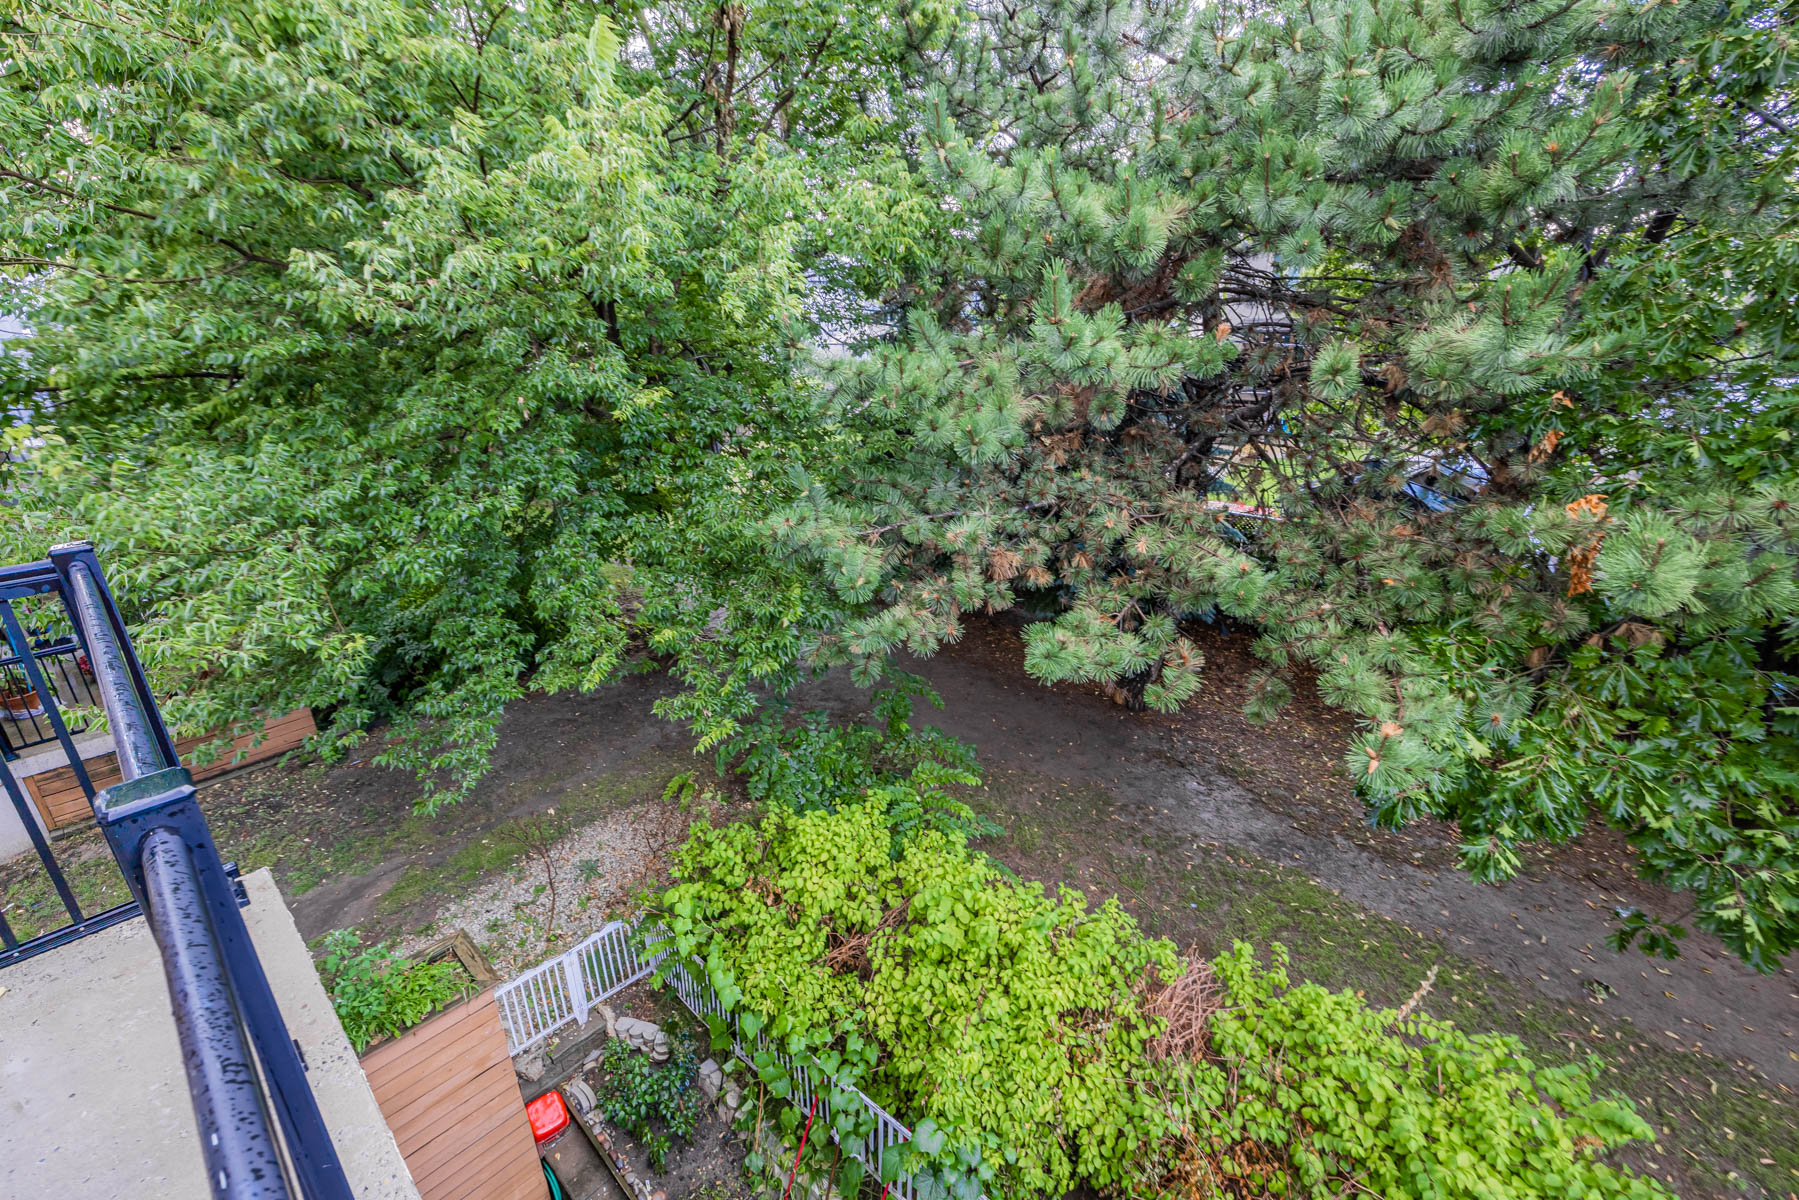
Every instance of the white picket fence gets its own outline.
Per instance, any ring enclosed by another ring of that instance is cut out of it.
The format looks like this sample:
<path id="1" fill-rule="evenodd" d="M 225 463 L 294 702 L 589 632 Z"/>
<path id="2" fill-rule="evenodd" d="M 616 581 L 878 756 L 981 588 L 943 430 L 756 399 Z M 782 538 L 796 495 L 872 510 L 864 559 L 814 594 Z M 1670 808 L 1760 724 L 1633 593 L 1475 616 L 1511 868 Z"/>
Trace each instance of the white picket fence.
<path id="1" fill-rule="evenodd" d="M 728 1022 L 736 1056 L 753 1067 L 753 1053 L 767 1050 L 788 1070 L 794 1088 L 788 1100 L 804 1113 L 813 1113 L 813 1132 L 827 1131 L 878 1180 L 884 1155 L 911 1138 L 911 1131 L 853 1085 L 838 1084 L 835 1089 L 863 1107 L 873 1120 L 872 1132 L 845 1145 L 833 1128 L 830 1078 L 809 1057 L 797 1058 L 780 1051 L 761 1030 L 747 1046 L 735 1015 L 726 1012 L 707 980 L 695 977 L 681 960 L 667 961 L 666 953 L 646 956 L 635 950 L 634 926 L 615 920 L 566 952 L 495 988 L 495 996 L 512 1055 L 539 1044 L 564 1027 L 584 1024 L 595 1006 L 661 967 L 666 983 L 703 1024 L 710 1015 Z M 902 1176 L 883 1194 L 899 1200 L 917 1200 L 914 1182 Z M 662 931 L 652 926 L 644 940 L 655 941 Z"/>
<path id="2" fill-rule="evenodd" d="M 605 999 L 653 973 L 658 959 L 645 960 L 632 945 L 630 925 L 614 920 L 566 952 L 496 987 L 495 996 L 511 1054 L 516 1055 L 544 1040 L 565 1026 L 585 1024 L 592 1009 Z"/>

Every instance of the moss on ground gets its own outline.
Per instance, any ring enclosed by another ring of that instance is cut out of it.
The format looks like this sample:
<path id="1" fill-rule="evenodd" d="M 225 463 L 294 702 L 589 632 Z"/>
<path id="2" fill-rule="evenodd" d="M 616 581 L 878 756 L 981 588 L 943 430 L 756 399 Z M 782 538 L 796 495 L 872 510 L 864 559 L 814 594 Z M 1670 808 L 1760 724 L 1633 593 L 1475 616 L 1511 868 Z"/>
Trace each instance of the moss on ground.
<path id="1" fill-rule="evenodd" d="M 266 768 L 201 789 L 200 798 L 222 856 L 245 873 L 271 867 L 290 903 L 332 879 L 376 871 L 403 858 L 415 858 L 378 904 L 381 915 L 398 913 L 512 866 L 527 850 L 516 835 L 525 819 L 537 821 L 554 839 L 616 805 L 658 794 L 671 777 L 693 765 L 687 755 L 650 753 L 609 772 L 578 781 L 576 768 L 501 784 L 464 804 L 429 815 L 414 810 L 409 779 L 383 771 L 397 783 L 372 799 L 353 794 L 345 781 L 358 773 L 313 763 Z M 66 925 L 68 917 L 47 875 L 29 853 L 0 865 L 0 902 L 16 936 L 22 940 Z M 55 840 L 54 851 L 84 913 L 99 912 L 130 897 L 100 833 L 92 828 Z"/>
<path id="2" fill-rule="evenodd" d="M 244 871 L 273 866 L 289 899 L 303 895 L 333 877 L 371 872 L 406 856 L 424 856 L 426 861 L 410 864 L 395 888 L 402 896 L 383 905 L 388 913 L 429 895 L 433 888 L 463 885 L 490 871 L 507 868 L 525 851 L 522 843 L 505 835 L 535 810 L 545 827 L 562 833 L 613 806 L 658 789 L 686 763 L 672 755 L 653 753 L 599 776 L 573 783 L 577 770 L 498 785 L 477 799 L 429 815 L 415 810 L 405 792 L 398 789 L 386 803 L 364 803 L 351 821 L 342 819 L 342 806 L 327 791 L 324 806 L 294 805 L 295 781 L 274 775 L 246 786 L 240 796 L 208 813 L 222 849 L 237 854 Z M 319 819 L 321 806 L 339 812 L 336 821 Z"/>
<path id="3" fill-rule="evenodd" d="M 448 891 L 456 885 L 473 883 L 487 873 L 509 868 L 523 853 L 523 849 L 509 839 L 495 836 L 459 850 L 435 865 L 409 865 L 393 886 L 377 902 L 377 912 L 386 915 L 399 912 L 421 901 Z"/>
<path id="4" fill-rule="evenodd" d="M 653 755 L 617 770 L 565 789 L 554 806 L 537 813 L 510 818 L 462 833 L 462 846 L 443 854 L 444 837 L 432 839 L 441 851 L 424 862 L 410 864 L 377 903 L 376 912 L 383 917 L 402 913 L 449 892 L 465 892 L 478 881 L 516 868 L 527 855 L 549 845 L 619 805 L 659 794 L 684 763 L 666 755 Z M 421 820 L 441 821 L 444 814 Z"/>

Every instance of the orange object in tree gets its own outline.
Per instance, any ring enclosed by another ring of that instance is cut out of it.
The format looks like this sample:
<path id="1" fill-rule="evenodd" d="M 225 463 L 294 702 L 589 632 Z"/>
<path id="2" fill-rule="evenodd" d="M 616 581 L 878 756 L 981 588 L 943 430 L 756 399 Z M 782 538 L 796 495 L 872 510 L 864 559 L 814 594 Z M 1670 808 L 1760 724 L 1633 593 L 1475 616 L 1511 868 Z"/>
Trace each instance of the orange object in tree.
<path id="1" fill-rule="evenodd" d="M 527 1117 L 536 1142 L 542 1144 L 558 1136 L 570 1124 L 570 1115 L 560 1092 L 550 1091 L 530 1102 L 526 1107 Z"/>

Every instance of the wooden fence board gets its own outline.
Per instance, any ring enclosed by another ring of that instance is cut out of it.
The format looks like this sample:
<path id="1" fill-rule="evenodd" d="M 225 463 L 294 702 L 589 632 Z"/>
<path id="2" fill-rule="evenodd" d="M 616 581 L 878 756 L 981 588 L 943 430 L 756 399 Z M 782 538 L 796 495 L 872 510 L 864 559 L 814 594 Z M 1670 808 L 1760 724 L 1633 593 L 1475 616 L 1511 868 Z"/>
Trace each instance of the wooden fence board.
<path id="1" fill-rule="evenodd" d="M 481 1075 L 469 1079 L 447 1071 L 406 1097 L 404 1106 L 388 1115 L 389 1124 L 396 1136 L 428 1136 L 434 1128 L 442 1128 L 449 1108 L 460 1106 L 473 1115 L 485 1111 L 496 1096 L 504 1095 L 505 1087 L 517 1088 L 508 1062 L 502 1075 L 497 1065 Z M 522 1097 L 515 1102 L 522 1107 Z"/>
<path id="2" fill-rule="evenodd" d="M 377 1073 L 388 1076 L 397 1071 L 430 1066 L 430 1060 L 417 1052 L 420 1046 L 456 1043 L 470 1038 L 483 1039 L 489 1035 L 477 1005 L 471 1001 L 480 999 L 475 995 L 469 1003 L 457 1004 L 434 1015 L 426 1022 L 407 1031 L 406 1038 L 412 1043 L 403 1049 L 399 1039 L 383 1039 L 366 1050 L 362 1057 L 365 1073 Z"/>
<path id="3" fill-rule="evenodd" d="M 261 727 L 262 742 L 251 746 L 260 731 L 248 729 L 234 737 L 231 750 L 208 764 L 191 770 L 197 783 L 237 767 L 269 759 L 296 748 L 317 731 L 310 708 L 301 708 L 271 719 Z M 24 783 L 48 829 L 54 830 L 92 819 L 92 807 L 72 767 L 67 765 L 25 777 Z M 96 792 L 123 781 L 115 753 L 108 752 L 83 761 Z M 217 735 L 203 735 L 179 740 L 176 744 L 177 754 L 185 754 Z"/>
<path id="4" fill-rule="evenodd" d="M 511 1167 L 503 1157 L 497 1156 L 491 1159 L 488 1166 L 456 1181 L 450 1186 L 451 1200 L 539 1200 L 545 1191 L 540 1168 L 537 1176 L 525 1177 Z M 489 1137 L 504 1136 L 504 1131 L 500 1130 Z"/>
<path id="5" fill-rule="evenodd" d="M 460 1112 L 454 1124 L 433 1134 L 415 1178 L 423 1200 L 437 1200 L 440 1192 L 453 1193 L 468 1175 L 498 1166 L 503 1177 L 522 1174 L 517 1165 L 520 1161 L 536 1170 L 537 1154 L 527 1125 L 522 1128 L 529 1155 L 517 1159 L 511 1152 L 515 1143 L 510 1134 L 512 1116 L 490 1105 L 488 1109 L 472 1116 L 465 1110 Z M 514 1099 L 513 1104 L 522 1110 L 522 1100 Z"/>
<path id="6" fill-rule="evenodd" d="M 396 1096 L 414 1094 L 419 1088 L 429 1086 L 429 1078 L 441 1075 L 437 1060 L 457 1057 L 464 1054 L 486 1054 L 486 1033 L 477 1022 L 464 1022 L 452 1031 L 454 1036 L 434 1040 L 430 1054 L 413 1052 L 386 1070 L 387 1084 Z M 365 1072 L 385 1068 L 368 1066 L 371 1057 L 364 1057 Z"/>

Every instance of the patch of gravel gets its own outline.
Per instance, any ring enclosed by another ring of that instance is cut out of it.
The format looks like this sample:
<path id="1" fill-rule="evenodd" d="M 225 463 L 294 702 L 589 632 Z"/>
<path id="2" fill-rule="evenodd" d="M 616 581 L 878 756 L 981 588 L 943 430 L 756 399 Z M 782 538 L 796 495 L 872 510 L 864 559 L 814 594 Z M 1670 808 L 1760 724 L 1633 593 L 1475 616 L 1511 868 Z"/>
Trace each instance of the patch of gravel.
<path id="1" fill-rule="evenodd" d="M 473 937 L 502 978 L 506 979 L 570 947 L 624 910 L 632 893 L 659 880 L 686 833 L 687 816 L 671 805 L 647 805 L 613 811 L 555 841 L 526 842 L 526 853 L 510 869 L 480 883 L 439 910 L 431 925 L 401 942 L 401 953 L 411 953 L 457 928 Z"/>

